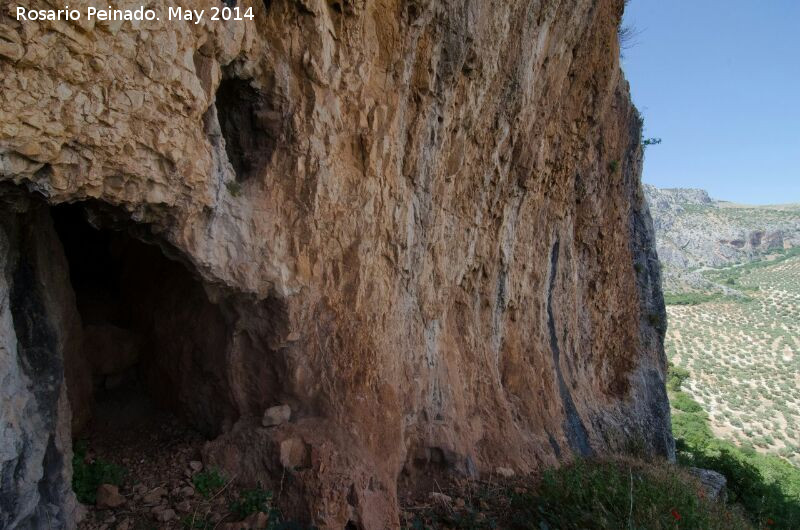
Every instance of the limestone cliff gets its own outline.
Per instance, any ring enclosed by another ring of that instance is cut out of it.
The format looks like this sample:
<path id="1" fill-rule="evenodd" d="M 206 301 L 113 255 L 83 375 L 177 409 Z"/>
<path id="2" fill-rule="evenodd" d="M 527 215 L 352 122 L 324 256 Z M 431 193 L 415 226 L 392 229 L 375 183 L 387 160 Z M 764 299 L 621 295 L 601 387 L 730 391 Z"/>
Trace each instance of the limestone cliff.
<path id="1" fill-rule="evenodd" d="M 245 482 L 285 480 L 286 509 L 302 520 L 327 528 L 396 526 L 398 488 L 412 488 L 421 473 L 486 473 L 501 465 L 526 473 L 575 455 L 610 452 L 635 445 L 652 454 L 671 456 L 673 450 L 664 380 L 664 313 L 651 222 L 640 184 L 640 122 L 619 67 L 617 33 L 624 0 L 339 0 L 242 0 L 254 9 L 255 20 L 192 23 L 17 22 L 7 3 L 0 14 L 0 249 L 0 376 L 3 396 L 0 447 L 0 526 L 25 528 L 48 519 L 72 525 L 74 500 L 69 493 L 70 417 L 86 415 L 92 404 L 75 342 L 84 341 L 58 237 L 60 205 L 71 202 L 101 230 L 123 232 L 160 250 L 190 274 L 186 287 L 171 275 L 138 282 L 129 306 L 146 308 L 154 340 L 164 353 L 155 364 L 168 398 L 210 436 L 205 457 Z M 292 406 L 292 421 L 269 430 L 259 427 L 264 409 L 282 403 Z M 154 0 L 148 4 L 163 12 L 168 1 Z M 72 9 L 92 2 L 70 1 Z"/>

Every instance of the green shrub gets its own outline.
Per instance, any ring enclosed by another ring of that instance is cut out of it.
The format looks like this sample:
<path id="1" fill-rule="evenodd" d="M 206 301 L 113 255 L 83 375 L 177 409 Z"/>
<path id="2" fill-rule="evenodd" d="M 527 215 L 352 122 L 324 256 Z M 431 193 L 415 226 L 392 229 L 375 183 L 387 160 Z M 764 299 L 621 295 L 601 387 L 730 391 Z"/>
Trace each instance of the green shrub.
<path id="1" fill-rule="evenodd" d="M 241 519 L 258 512 L 269 513 L 272 496 L 271 492 L 266 491 L 260 488 L 245 490 L 240 493 L 239 498 L 230 504 L 230 511 L 234 513 Z"/>
<path id="2" fill-rule="evenodd" d="M 696 293 L 692 292 L 690 293 L 664 293 L 664 300 L 666 305 L 671 305 L 694 306 L 713 301 L 719 298 L 720 294 L 714 294 Z"/>
<path id="3" fill-rule="evenodd" d="M 90 462 L 86 460 L 87 447 L 84 441 L 76 441 L 74 445 L 74 452 L 72 462 L 73 469 L 72 488 L 80 502 L 86 504 L 94 504 L 96 500 L 96 490 L 102 484 L 110 484 L 118 486 L 122 483 L 125 473 L 125 469 L 117 465 L 98 458 Z"/>
<path id="4" fill-rule="evenodd" d="M 225 478 L 215 469 L 212 468 L 198 473 L 193 476 L 192 481 L 196 491 L 204 498 L 208 498 L 212 495 L 220 490 L 226 483 Z"/>
<path id="5" fill-rule="evenodd" d="M 670 402 L 673 408 L 688 413 L 693 413 L 702 412 L 703 410 L 701 405 L 684 392 L 676 391 L 670 395 Z"/>
<path id="6" fill-rule="evenodd" d="M 689 292 L 687 293 L 664 293 L 664 300 L 666 305 L 693 306 L 717 301 L 728 302 L 748 303 L 753 301 L 752 297 L 742 296 L 736 296 L 724 295 L 720 293 L 705 293 Z"/>
<path id="7" fill-rule="evenodd" d="M 663 326 L 664 322 L 662 316 L 657 313 L 649 313 L 647 316 L 647 320 L 650 325 L 655 328 L 659 330 Z"/>
<path id="8" fill-rule="evenodd" d="M 670 361 L 668 365 L 667 384 L 667 388 L 673 391 L 677 391 L 681 390 L 682 385 L 690 376 L 689 371 L 682 367 L 675 365 Z"/>

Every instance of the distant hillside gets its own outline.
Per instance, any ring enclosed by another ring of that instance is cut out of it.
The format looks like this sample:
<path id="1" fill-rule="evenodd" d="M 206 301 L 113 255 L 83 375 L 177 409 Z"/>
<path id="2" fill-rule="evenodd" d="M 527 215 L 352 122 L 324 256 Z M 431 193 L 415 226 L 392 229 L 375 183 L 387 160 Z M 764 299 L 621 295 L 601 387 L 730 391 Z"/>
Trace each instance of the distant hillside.
<path id="1" fill-rule="evenodd" d="M 704 189 L 662 189 L 645 184 L 645 194 L 649 203 L 655 227 L 658 254 L 663 266 L 666 290 L 683 290 L 684 286 L 696 287 L 700 277 L 692 272 L 705 267 L 722 267 L 740 263 L 745 263 L 800 246 L 800 204 L 793 204 L 769 206 L 748 206 L 712 199 Z"/>

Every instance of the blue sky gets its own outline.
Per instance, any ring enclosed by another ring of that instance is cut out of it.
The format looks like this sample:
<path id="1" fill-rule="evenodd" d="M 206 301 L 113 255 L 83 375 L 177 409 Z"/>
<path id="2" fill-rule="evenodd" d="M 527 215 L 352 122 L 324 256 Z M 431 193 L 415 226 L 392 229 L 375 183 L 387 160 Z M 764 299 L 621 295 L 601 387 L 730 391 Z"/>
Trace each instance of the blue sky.
<path id="1" fill-rule="evenodd" d="M 623 50 L 623 67 L 630 83 L 634 101 L 645 119 L 645 136 L 662 137 L 663 144 L 647 148 L 643 181 L 662 187 L 704 187 L 716 198 L 751 204 L 800 203 L 800 0 L 631 0 L 626 10 L 625 23 L 634 26 L 638 33 L 631 48 Z"/>

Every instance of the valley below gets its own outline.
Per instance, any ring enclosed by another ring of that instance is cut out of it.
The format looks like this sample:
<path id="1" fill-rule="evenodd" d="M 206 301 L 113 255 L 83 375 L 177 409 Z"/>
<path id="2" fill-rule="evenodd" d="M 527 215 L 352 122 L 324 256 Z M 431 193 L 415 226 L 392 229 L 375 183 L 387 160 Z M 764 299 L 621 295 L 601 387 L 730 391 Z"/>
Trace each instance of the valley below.
<path id="1" fill-rule="evenodd" d="M 749 450 L 776 455 L 798 466 L 800 462 L 800 284 L 800 205 L 744 206 L 711 199 L 705 191 L 684 189 L 664 190 L 645 186 L 654 219 L 659 256 L 662 262 L 668 321 L 665 349 L 672 364 L 689 372 L 681 389 L 700 404 L 709 417 L 710 426 L 716 436 Z"/>

